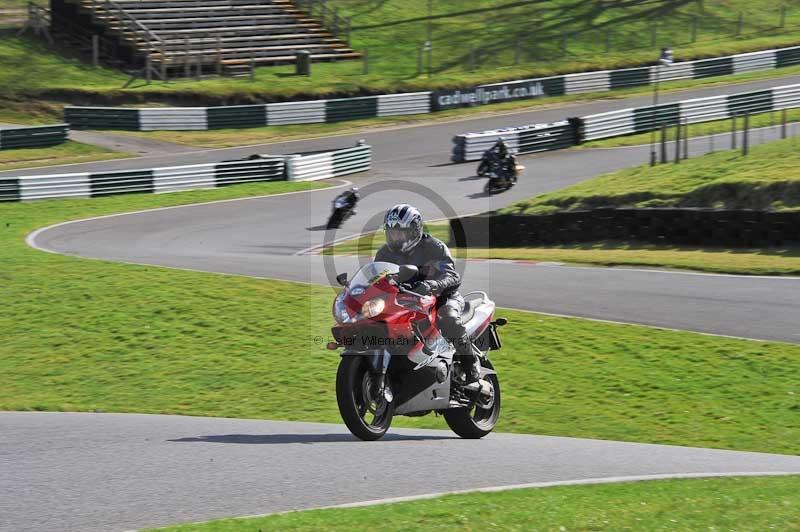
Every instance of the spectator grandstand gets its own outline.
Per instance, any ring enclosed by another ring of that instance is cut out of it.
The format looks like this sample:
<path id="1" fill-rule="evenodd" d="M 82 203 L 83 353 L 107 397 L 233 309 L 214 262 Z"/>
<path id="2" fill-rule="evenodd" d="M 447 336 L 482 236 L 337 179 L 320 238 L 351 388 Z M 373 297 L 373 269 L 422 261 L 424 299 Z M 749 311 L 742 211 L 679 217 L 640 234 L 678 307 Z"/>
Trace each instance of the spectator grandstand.
<path id="1" fill-rule="evenodd" d="M 286 0 L 51 0 L 49 16 L 52 36 L 92 53 L 108 63 L 128 69 L 142 70 L 148 77 L 161 78 L 214 73 L 222 75 L 247 75 L 253 67 L 294 62 L 297 51 L 308 51 L 315 62 L 356 58 L 360 56 L 346 45 L 347 22 L 325 7 L 324 1 L 316 3 L 319 19 Z"/>

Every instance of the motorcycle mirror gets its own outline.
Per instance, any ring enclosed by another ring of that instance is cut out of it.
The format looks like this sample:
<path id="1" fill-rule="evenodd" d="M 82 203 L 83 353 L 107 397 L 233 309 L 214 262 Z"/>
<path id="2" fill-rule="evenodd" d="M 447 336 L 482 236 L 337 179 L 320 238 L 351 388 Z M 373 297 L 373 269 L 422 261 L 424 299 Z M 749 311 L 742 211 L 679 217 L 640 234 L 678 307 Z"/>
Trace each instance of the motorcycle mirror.
<path id="1" fill-rule="evenodd" d="M 336 276 L 336 281 L 342 286 L 347 286 L 347 277 L 348 277 L 347 273 L 342 273 Z"/>
<path id="2" fill-rule="evenodd" d="M 402 283 L 409 281 L 418 275 L 418 267 L 411 265 L 401 265 L 398 277 L 398 281 Z"/>

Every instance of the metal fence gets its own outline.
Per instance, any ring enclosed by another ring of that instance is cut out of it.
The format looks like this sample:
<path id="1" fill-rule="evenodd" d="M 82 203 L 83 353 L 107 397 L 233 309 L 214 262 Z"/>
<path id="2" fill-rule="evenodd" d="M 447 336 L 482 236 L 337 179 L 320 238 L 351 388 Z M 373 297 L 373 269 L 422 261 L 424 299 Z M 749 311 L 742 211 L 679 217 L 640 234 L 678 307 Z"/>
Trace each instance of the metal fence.
<path id="1" fill-rule="evenodd" d="M 66 124 L 58 124 L 57 125 L 5 128 L 0 128 L 0 149 L 27 148 L 34 148 L 54 146 L 62 143 L 66 141 L 70 127 Z"/>
<path id="2" fill-rule="evenodd" d="M 383 116 L 429 113 L 447 109 L 570 94 L 602 92 L 623 88 L 651 85 L 658 77 L 661 82 L 678 80 L 703 78 L 771 69 L 800 64 L 800 46 L 740 54 L 724 57 L 677 63 L 667 68 L 645 66 L 633 68 L 579 73 L 482 85 L 466 88 L 339 99 L 239 106 L 134 109 L 130 108 L 80 107 L 65 107 L 65 120 L 75 129 L 172 130 L 199 130 L 293 124 L 334 122 Z"/>
<path id="3" fill-rule="evenodd" d="M 230 161 L 196 165 L 90 173 L 81 173 L 0 178 L 0 202 L 58 198 L 89 198 L 131 193 L 159 193 L 211 188 L 251 182 L 286 180 L 312 180 L 329 178 L 368 170 L 371 166 L 371 147 L 361 142 L 355 147 L 312 155 L 268 156 L 254 160 Z"/>

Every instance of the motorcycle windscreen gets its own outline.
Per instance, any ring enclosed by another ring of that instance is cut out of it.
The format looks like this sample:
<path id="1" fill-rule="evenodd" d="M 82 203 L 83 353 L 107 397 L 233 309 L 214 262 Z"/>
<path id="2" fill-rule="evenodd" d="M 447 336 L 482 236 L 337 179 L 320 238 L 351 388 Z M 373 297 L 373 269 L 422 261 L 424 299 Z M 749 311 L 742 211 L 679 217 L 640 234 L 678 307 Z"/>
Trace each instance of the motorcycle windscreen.
<path id="1" fill-rule="evenodd" d="M 395 264 L 387 262 L 373 262 L 365 265 L 356 273 L 350 282 L 348 288 L 351 291 L 357 288 L 367 288 L 381 281 L 390 275 L 395 275 L 399 274 L 399 266 Z"/>

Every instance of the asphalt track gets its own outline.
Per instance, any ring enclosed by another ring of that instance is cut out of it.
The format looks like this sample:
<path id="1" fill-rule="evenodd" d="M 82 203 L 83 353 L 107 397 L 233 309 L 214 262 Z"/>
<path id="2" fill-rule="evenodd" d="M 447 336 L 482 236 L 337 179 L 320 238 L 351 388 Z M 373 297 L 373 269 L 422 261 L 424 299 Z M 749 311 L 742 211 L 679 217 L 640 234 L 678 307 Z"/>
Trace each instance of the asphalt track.
<path id="1" fill-rule="evenodd" d="M 358 213 L 337 233 L 328 235 L 323 226 L 337 189 L 150 211 L 65 224 L 44 230 L 29 239 L 33 246 L 62 253 L 120 261 L 318 283 L 333 282 L 336 272 L 355 270 L 355 258 L 337 258 L 333 267 L 326 269 L 320 256 L 297 254 L 330 240 L 377 228 L 384 210 L 400 200 L 418 205 L 429 219 L 495 209 L 510 202 L 575 183 L 600 173 L 633 165 L 648 157 L 648 147 L 562 151 L 520 158 L 528 168 L 519 185 L 503 195 L 487 196 L 481 192 L 483 181 L 472 176 L 474 165 L 447 165 L 445 155 L 378 162 L 373 173 L 355 178 L 365 195 Z M 741 277 L 616 268 L 590 268 L 497 261 L 468 261 L 464 266 L 465 289 L 486 289 L 501 306 L 749 338 L 800 343 L 800 278 Z M 379 144 L 384 135 L 426 136 L 426 127 L 381 133 L 372 136 Z M 691 142 L 690 152 L 698 155 L 710 147 L 706 138 Z M 754 141 L 778 137 L 776 129 L 754 133 Z M 405 144 L 400 140 L 396 148 L 403 153 Z M 718 136 L 717 148 L 728 139 Z"/>
<path id="2" fill-rule="evenodd" d="M 496 433 L 477 443 L 454 439 L 449 432 L 393 430 L 389 439 L 375 445 L 355 441 L 336 425 L 157 416 L 80 414 L 0 413 L 0 530 L 112 530 L 395 497 L 501 485 L 660 475 L 800 472 L 800 458 L 784 456 Z M 588 268 L 471 260 L 465 266 L 465 287 L 485 289 L 503 306 L 746 337 L 800 342 L 800 279 L 717 276 L 629 269 Z M 321 257 L 301 253 L 325 240 L 324 222 L 335 190 L 327 190 L 152 211 L 59 225 L 31 236 L 30 244 L 49 251 L 111 260 L 321 283 L 329 281 Z M 418 203 L 428 218 L 490 210 L 510 202 L 647 160 L 647 148 L 563 151 L 523 158 L 529 169 L 518 187 L 496 198 L 481 195 L 482 181 L 471 177 L 473 165 L 448 165 L 449 137 L 455 133 L 504 125 L 528 123 L 636 105 L 639 99 L 595 103 L 484 120 L 442 124 L 272 146 L 153 157 L 66 167 L 63 172 L 206 162 L 259 151 L 276 153 L 341 147 L 363 136 L 375 149 L 375 171 L 355 178 L 370 197 L 337 238 L 377 227 L 382 210 L 400 200 Z M 794 79 L 692 91 L 670 99 L 734 92 L 798 81 Z M 452 457 L 468 455 L 480 474 L 464 472 Z M 356 257 L 337 258 L 334 271 L 354 271 Z M 707 140 L 692 141 L 692 155 L 708 149 Z"/>
<path id="3" fill-rule="evenodd" d="M 36 413 L 0 413 L 0 467 L 0 531 L 21 532 L 29 530 L 114 531 L 241 515 L 248 515 L 450 491 L 536 483 L 559 483 L 580 480 L 615 481 L 631 479 L 738 474 L 800 473 L 800 457 L 544 436 L 494 434 L 480 441 L 460 439 L 448 431 L 394 429 L 381 443 L 355 441 L 342 425 L 122 414 Z"/>

